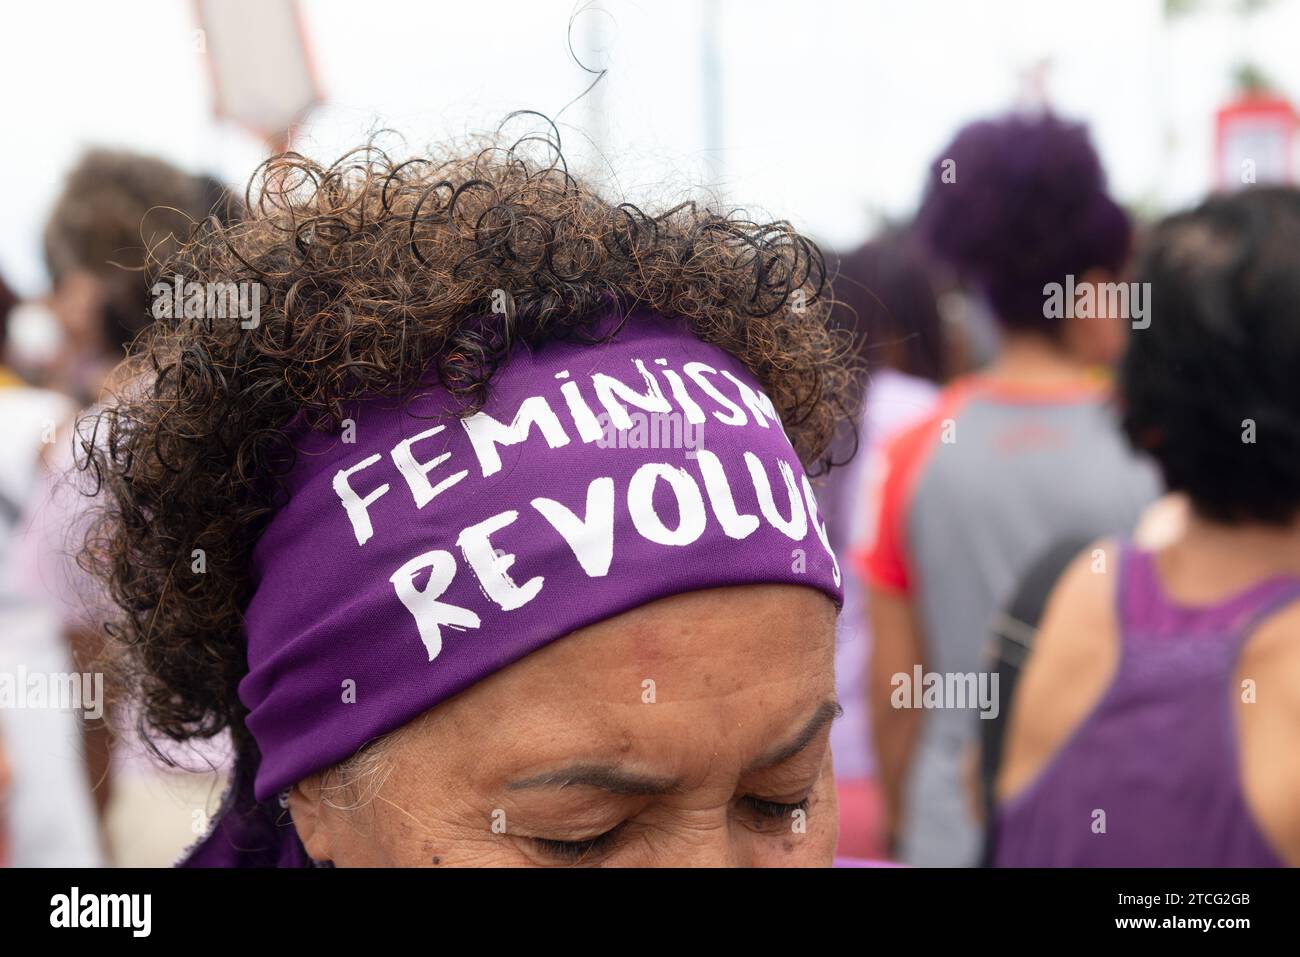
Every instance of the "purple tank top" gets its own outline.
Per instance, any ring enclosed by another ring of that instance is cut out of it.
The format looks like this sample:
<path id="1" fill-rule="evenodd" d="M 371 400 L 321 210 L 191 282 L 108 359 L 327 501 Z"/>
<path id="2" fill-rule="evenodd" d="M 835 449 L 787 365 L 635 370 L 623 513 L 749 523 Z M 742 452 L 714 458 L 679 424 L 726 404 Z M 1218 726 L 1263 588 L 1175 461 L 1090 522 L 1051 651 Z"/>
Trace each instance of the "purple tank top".
<path id="1" fill-rule="evenodd" d="M 1114 680 L 1093 710 L 1027 787 L 998 808 L 993 866 L 1090 866 L 1259 867 L 1284 865 L 1255 822 L 1242 790 L 1232 682 L 1242 646 L 1262 620 L 1300 596 L 1300 579 L 1280 577 L 1263 581 L 1216 605 L 1187 607 L 1168 600 L 1156 574 L 1154 554 L 1126 545 L 1121 553 L 1118 598 L 1120 658 Z"/>

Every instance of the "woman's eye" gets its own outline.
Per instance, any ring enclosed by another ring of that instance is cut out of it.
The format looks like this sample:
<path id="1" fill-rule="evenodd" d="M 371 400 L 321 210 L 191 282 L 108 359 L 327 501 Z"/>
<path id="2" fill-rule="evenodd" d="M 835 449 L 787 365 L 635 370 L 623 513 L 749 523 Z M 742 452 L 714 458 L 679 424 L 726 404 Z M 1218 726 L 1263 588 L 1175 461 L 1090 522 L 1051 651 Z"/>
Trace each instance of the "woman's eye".
<path id="1" fill-rule="evenodd" d="M 784 803 L 767 800 L 751 796 L 746 796 L 741 800 L 744 805 L 761 817 L 770 820 L 778 820 L 791 816 L 797 811 L 806 811 L 809 805 L 809 798 L 806 797 L 797 803 Z"/>
<path id="2" fill-rule="evenodd" d="M 533 845 L 547 855 L 567 863 L 578 863 L 589 857 L 597 857 L 613 848 L 626 821 L 609 830 L 596 836 L 579 840 L 560 840 L 536 837 L 529 838 Z"/>

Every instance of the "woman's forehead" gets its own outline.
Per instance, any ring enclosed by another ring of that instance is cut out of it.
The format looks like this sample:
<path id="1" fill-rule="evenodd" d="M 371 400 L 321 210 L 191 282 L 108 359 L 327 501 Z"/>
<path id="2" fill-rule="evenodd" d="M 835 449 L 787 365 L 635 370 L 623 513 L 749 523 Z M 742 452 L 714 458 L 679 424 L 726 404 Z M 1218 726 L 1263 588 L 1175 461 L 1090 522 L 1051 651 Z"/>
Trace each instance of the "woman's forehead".
<path id="1" fill-rule="evenodd" d="M 746 586 L 673 596 L 577 632 L 530 655 L 432 711 L 427 736 L 417 747 L 446 753 L 448 746 L 466 755 L 472 765 L 493 773 L 562 759 L 584 749 L 591 759 L 620 759 L 633 752 L 648 759 L 669 751 L 685 758 L 694 740 L 753 754 L 809 718 L 825 700 L 833 698 L 834 606 L 816 590 L 785 586 Z M 489 751 L 500 760 L 483 757 Z"/>
<path id="2" fill-rule="evenodd" d="M 656 674 L 693 687 L 716 687 L 716 694 L 745 687 L 752 681 L 770 681 L 776 672 L 772 664 L 784 658 L 788 674 L 812 673 L 828 665 L 833 656 L 835 606 L 823 594 L 811 588 L 777 585 L 751 585 L 708 589 L 663 598 L 579 630 L 525 658 L 501 673 L 500 685 L 511 694 L 528 685 L 553 693 L 611 690 L 620 701 L 624 683 L 633 678 L 640 697 L 642 681 L 658 681 Z"/>

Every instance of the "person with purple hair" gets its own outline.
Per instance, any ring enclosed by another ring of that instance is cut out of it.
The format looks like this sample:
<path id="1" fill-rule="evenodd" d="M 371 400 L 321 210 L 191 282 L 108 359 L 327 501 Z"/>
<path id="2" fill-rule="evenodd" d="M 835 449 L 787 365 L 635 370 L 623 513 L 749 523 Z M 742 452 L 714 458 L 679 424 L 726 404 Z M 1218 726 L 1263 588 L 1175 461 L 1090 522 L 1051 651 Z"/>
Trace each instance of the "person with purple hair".
<path id="1" fill-rule="evenodd" d="M 970 866 L 979 854 L 980 833 L 965 781 L 976 738 L 976 717 L 995 717 L 999 707 L 997 688 L 981 669 L 987 624 L 1029 562 L 1061 537 L 1129 530 L 1158 489 L 1155 473 L 1125 446 L 1112 416 L 1104 368 L 1119 358 L 1132 311 L 1141 304 L 1118 279 L 1128 260 L 1132 230 L 1125 214 L 1107 194 L 1103 171 L 1085 128 L 1048 114 L 1018 115 L 968 124 L 935 160 L 917 220 L 918 232 L 933 252 L 986 301 L 1001 330 L 1000 354 L 987 368 L 949 384 L 930 415 L 896 435 L 886 447 L 871 541 L 854 552 L 854 566 L 867 582 L 874 640 L 871 679 L 872 719 L 887 816 L 887 833 L 898 857 L 916 865 Z"/>

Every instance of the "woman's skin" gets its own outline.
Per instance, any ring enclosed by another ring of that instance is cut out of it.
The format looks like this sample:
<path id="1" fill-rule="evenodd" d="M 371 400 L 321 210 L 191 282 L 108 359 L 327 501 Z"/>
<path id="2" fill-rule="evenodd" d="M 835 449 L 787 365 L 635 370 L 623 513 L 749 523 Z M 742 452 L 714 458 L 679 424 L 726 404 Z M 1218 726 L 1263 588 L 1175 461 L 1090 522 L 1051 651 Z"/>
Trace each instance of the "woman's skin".
<path id="1" fill-rule="evenodd" d="M 799 586 L 753 585 L 706 590 L 663 599 L 594 625 L 554 642 L 436 707 L 400 732 L 385 755 L 388 772 L 373 799 L 331 790 L 332 775 L 312 775 L 290 791 L 289 806 L 300 837 L 312 858 L 344 866 L 829 866 L 839 830 L 828 730 L 837 712 L 833 667 L 835 607 L 820 591 Z"/>
<path id="2" fill-rule="evenodd" d="M 1114 611 L 1118 555 L 1112 544 L 1098 543 L 1105 553 L 1105 565 L 1095 562 L 1091 547 L 1074 561 L 1051 596 L 1015 696 L 996 792 L 1002 802 L 1027 787 L 1097 704 L 1115 675 L 1120 645 Z M 1300 866 L 1300 751 L 1300 645 L 1294 639 L 1300 624 L 1300 605 L 1294 602 L 1267 618 L 1243 646 L 1233 681 L 1223 691 L 1234 703 L 1240 754 L 1240 775 L 1246 800 L 1262 833 L 1285 863 Z M 1172 600 L 1191 606 L 1220 602 L 1260 581 L 1279 574 L 1300 576 L 1300 521 L 1287 529 L 1252 525 L 1229 526 L 1204 519 L 1189 511 L 1177 539 L 1159 550 L 1157 566 L 1163 588 Z M 1243 703 L 1240 690 L 1246 677 L 1256 681 L 1255 701 Z"/>

